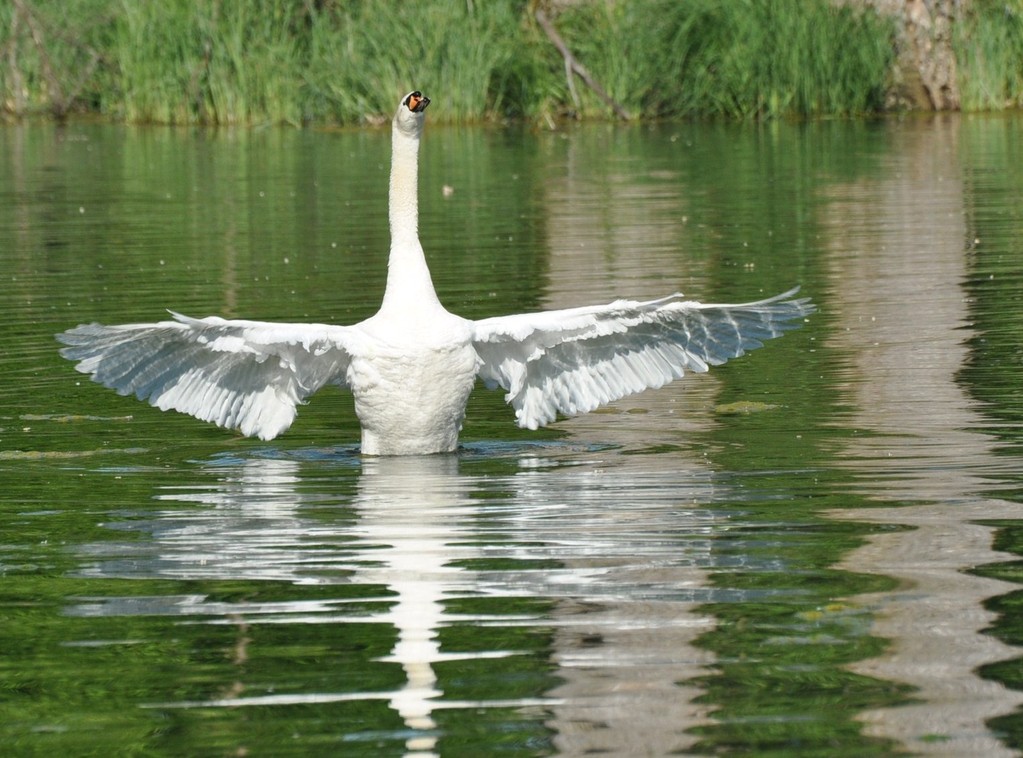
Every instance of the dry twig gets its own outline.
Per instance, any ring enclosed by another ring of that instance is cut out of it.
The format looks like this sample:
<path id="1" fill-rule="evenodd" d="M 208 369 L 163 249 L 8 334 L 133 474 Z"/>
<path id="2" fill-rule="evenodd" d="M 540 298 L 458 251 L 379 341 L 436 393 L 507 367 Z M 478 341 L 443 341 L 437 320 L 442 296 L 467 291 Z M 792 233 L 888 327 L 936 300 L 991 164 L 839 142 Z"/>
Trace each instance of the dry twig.
<path id="1" fill-rule="evenodd" d="M 593 77 L 583 64 L 578 61 L 559 34 L 543 9 L 538 7 L 535 12 L 535 18 L 548 37 L 564 58 L 568 88 L 577 109 L 580 107 L 578 95 L 575 89 L 572 74 L 578 75 L 586 85 L 606 103 L 621 119 L 630 120 L 631 116 L 625 108 L 611 97 L 607 93 Z"/>

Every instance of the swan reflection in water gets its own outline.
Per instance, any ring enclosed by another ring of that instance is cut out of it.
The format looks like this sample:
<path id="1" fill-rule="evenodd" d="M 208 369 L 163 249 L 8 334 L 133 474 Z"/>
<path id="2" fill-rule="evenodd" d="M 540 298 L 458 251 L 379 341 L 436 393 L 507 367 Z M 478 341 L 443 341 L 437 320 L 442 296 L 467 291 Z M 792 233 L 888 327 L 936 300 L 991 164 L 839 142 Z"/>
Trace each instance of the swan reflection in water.
<path id="1" fill-rule="evenodd" d="M 692 702 L 700 691 L 684 684 L 705 670 L 710 654 L 691 645 L 713 622 L 694 613 L 712 556 L 707 536 L 716 515 L 684 504 L 714 498 L 710 475 L 675 471 L 641 472 L 574 465 L 527 453 L 506 462 L 506 474 L 480 476 L 461 474 L 459 456 L 431 456 L 358 460 L 355 454 L 307 465 L 294 457 L 223 461 L 214 487 L 160 493 L 159 499 L 177 507 L 115 526 L 148 533 L 152 539 L 95 543 L 86 549 L 85 576 L 159 577 L 186 580 L 274 580 L 294 583 L 381 588 L 378 594 L 338 592 L 339 599 L 262 602 L 215 602 L 202 596 L 112 598 L 81 603 L 69 611 L 79 615 L 170 615 L 192 623 L 383 624 L 397 633 L 396 643 L 380 662 L 400 664 L 405 684 L 390 691 L 315 692 L 268 695 L 247 693 L 244 683 L 227 684 L 223 696 L 199 701 L 147 704 L 159 708 L 205 708 L 385 700 L 403 721 L 408 754 L 431 755 L 439 736 L 437 709 L 513 709 L 552 733 L 557 749 L 578 752 L 645 746 L 655 753 L 683 749 L 693 741 L 685 730 L 707 720 L 706 707 Z M 450 626 L 514 628 L 543 635 L 558 680 L 552 680 L 543 661 L 522 663 L 538 670 L 534 696 L 502 698 L 503 679 L 488 688 L 494 699 L 468 700 L 446 696 L 436 667 L 443 662 L 525 655 L 515 649 L 442 650 L 438 633 Z M 452 612 L 451 603 L 461 598 L 508 600 L 509 613 Z M 342 466 L 330 488 L 356 481 L 354 494 L 331 494 L 309 473 Z M 512 598 L 544 601 L 525 612 Z M 665 537 L 666 519 L 674 520 L 676 536 Z M 632 503 L 629 507 L 608 507 L 609 502 Z M 206 506 L 182 510 L 181 502 Z"/>

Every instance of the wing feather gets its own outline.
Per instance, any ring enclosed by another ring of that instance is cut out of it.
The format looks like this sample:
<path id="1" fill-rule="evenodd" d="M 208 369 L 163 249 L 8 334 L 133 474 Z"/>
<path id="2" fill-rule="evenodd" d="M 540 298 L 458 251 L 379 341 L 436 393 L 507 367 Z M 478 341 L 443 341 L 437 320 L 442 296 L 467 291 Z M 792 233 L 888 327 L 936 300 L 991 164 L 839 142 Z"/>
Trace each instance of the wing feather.
<path id="1" fill-rule="evenodd" d="M 195 319 L 173 313 L 174 320 L 148 324 L 107 325 L 83 324 L 57 336 L 67 346 L 60 351 L 63 356 L 77 362 L 76 369 L 123 395 L 134 395 L 163 410 L 173 409 L 268 441 L 287 429 L 295 419 L 297 404 L 329 382 L 344 385 L 345 375 L 358 334 L 351 328 L 317 324 L 279 324 L 216 318 Z"/>
<path id="2" fill-rule="evenodd" d="M 684 300 L 681 294 L 646 302 L 620 300 L 606 305 L 493 318 L 475 322 L 474 344 L 481 361 L 478 374 L 491 387 L 503 387 L 520 426 L 533 429 L 554 421 L 558 413 L 569 416 L 584 413 L 625 396 L 681 378 L 686 371 L 702 372 L 760 346 L 766 341 L 800 325 L 802 318 L 816 310 L 808 298 L 794 299 L 797 288 L 772 298 L 743 304 L 706 304 Z"/>

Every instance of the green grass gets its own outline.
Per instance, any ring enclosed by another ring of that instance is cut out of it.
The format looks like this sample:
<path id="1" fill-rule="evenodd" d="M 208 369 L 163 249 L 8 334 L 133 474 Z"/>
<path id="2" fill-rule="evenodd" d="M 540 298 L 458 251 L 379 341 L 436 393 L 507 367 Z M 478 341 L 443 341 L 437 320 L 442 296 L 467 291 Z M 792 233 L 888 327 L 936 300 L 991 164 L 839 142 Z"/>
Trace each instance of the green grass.
<path id="1" fill-rule="evenodd" d="M 350 123 L 390 116 L 398 97 L 412 87 L 444 94 L 443 121 L 467 121 L 518 110 L 510 95 L 524 88 L 516 82 L 517 72 L 528 68 L 528 55 L 517 61 L 522 42 L 515 33 L 521 19 L 511 2 L 491 2 L 472 5 L 422 0 L 403 3 L 369 0 L 358 3 L 301 3 L 290 0 L 226 3 L 176 1 L 146 4 L 122 0 L 125 11 L 117 26 L 116 68 L 121 74 L 122 98 L 113 98 L 108 112 L 132 121 L 234 123 L 298 123 L 315 122 Z"/>
<path id="2" fill-rule="evenodd" d="M 686 0 L 636 0 L 604 7 L 608 22 L 596 26 L 603 36 L 585 37 L 582 30 L 592 25 L 586 17 L 592 11 L 580 12 L 573 35 L 583 56 L 593 61 L 591 68 L 631 110 L 649 117 L 716 117 L 747 118 L 859 113 L 880 109 L 893 56 L 894 27 L 873 13 L 858 12 L 821 0 Z"/>
<path id="3" fill-rule="evenodd" d="M 1023 0 L 976 0 L 971 10 L 956 27 L 955 44 L 963 110 L 973 111 L 996 110 L 1023 107 Z"/>
<path id="4" fill-rule="evenodd" d="M 412 0 L 401 4 L 385 0 L 367 0 L 320 14 L 311 28 L 310 64 L 303 83 L 316 112 L 339 122 L 357 121 L 369 114 L 391 114 L 398 97 L 412 87 L 443 96 L 443 119 L 450 121 L 471 121 L 504 114 L 527 115 L 522 106 L 528 99 L 528 82 L 539 76 L 525 43 L 518 3 L 489 0 L 485 2 L 442 2 L 438 0 Z"/>
<path id="5" fill-rule="evenodd" d="M 445 106 L 434 111 L 434 120 L 460 122 L 514 118 L 543 122 L 562 116 L 611 117 L 610 108 L 576 79 L 576 99 L 568 87 L 563 59 L 535 22 L 528 0 L 115 0 L 9 0 L 0 3 L 0 111 L 21 114 L 90 112 L 129 122 L 224 124 L 346 124 L 387 119 L 402 92 L 414 86 L 435 95 Z M 866 113 L 882 109 L 894 57 L 895 25 L 870 11 L 839 7 L 828 0 L 596 0 L 567 6 L 554 20 L 569 47 L 612 96 L 638 118 L 774 118 Z M 1023 105 L 1023 0 L 978 0 L 956 28 L 965 106 L 974 110 Z"/>
<path id="6" fill-rule="evenodd" d="M 304 119 L 302 83 L 305 56 L 302 49 L 305 19 L 297 12 L 303 4 L 280 0 L 261 0 L 257 2 L 192 2 L 188 0 L 167 0 L 157 3 L 141 3 L 134 0 L 121 0 L 111 53 L 112 70 L 118 74 L 111 96 L 103 98 L 106 113 L 134 122 L 186 123 L 193 122 L 222 124 L 267 122 L 300 124 Z"/>

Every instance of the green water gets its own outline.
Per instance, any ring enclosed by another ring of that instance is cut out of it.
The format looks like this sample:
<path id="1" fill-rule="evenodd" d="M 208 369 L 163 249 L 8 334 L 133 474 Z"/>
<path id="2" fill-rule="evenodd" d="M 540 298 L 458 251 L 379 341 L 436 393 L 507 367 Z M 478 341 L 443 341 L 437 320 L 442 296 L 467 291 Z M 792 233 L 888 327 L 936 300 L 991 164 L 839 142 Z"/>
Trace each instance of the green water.
<path id="1" fill-rule="evenodd" d="M 1019 589 L 1022 234 L 1019 119 L 959 119 L 754 125 L 588 126 L 562 132 L 429 128 L 422 150 L 420 230 L 440 296 L 450 310 L 471 318 L 682 291 L 701 300 L 749 300 L 799 285 L 821 308 L 806 326 L 729 365 L 533 434 L 517 429 L 499 393 L 474 393 L 459 455 L 362 461 L 351 399 L 329 390 L 311 400 L 285 436 L 264 444 L 117 395 L 89 382 L 58 356 L 53 334 L 80 322 L 159 321 L 168 308 L 191 315 L 350 323 L 372 314 L 383 294 L 389 137 L 386 131 L 192 130 L 29 124 L 0 129 L 0 326 L 0 747 L 9 755 L 474 755 L 627 754 L 888 755 L 900 752 L 1009 755 L 1021 746 Z"/>

